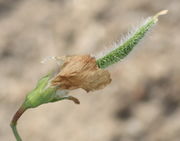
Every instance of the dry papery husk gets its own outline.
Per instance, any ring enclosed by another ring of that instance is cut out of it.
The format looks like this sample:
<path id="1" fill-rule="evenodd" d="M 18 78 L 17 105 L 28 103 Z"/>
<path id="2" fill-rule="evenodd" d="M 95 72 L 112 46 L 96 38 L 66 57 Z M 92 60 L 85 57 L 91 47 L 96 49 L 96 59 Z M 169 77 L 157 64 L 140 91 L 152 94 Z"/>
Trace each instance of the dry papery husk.
<path id="1" fill-rule="evenodd" d="M 101 69 L 97 66 L 95 58 L 90 56 L 91 55 L 85 55 L 77 56 L 79 55 L 75 55 L 71 56 L 67 56 L 63 57 L 62 58 L 64 62 L 62 66 L 61 67 L 60 71 L 51 82 L 53 86 L 58 86 L 60 90 L 61 89 L 66 89 L 71 90 L 81 88 L 87 91 L 87 92 L 96 90 L 104 88 L 105 86 L 111 82 L 110 73 L 106 70 Z"/>

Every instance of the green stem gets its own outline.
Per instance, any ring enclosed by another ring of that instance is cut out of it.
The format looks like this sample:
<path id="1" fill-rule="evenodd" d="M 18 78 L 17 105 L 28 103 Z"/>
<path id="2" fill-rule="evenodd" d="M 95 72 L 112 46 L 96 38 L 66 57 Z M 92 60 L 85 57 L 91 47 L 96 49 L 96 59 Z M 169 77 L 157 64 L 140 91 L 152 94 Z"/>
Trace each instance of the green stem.
<path id="1" fill-rule="evenodd" d="M 26 108 L 22 107 L 24 106 L 21 106 L 18 111 L 17 111 L 13 117 L 13 118 L 10 125 L 14 134 L 15 137 L 17 141 L 22 141 L 22 140 L 18 132 L 16 127 L 18 119 L 22 116 L 21 115 L 26 111 Z"/>
<path id="2" fill-rule="evenodd" d="M 22 141 L 21 137 L 20 136 L 18 133 L 16 126 L 16 125 L 11 124 L 11 127 L 15 137 L 17 141 Z"/>

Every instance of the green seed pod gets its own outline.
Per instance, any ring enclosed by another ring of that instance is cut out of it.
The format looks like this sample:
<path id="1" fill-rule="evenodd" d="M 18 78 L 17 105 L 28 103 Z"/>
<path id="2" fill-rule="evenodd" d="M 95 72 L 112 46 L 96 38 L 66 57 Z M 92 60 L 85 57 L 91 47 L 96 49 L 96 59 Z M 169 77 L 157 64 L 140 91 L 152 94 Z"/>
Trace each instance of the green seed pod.
<path id="1" fill-rule="evenodd" d="M 158 16 L 163 15 L 167 13 L 167 10 L 165 10 L 160 12 L 154 16 L 147 19 L 141 26 L 137 28 L 137 30 L 129 36 L 127 38 L 127 40 L 126 40 L 122 43 L 116 47 L 115 48 L 114 50 L 108 53 L 102 57 L 101 58 L 97 58 L 97 64 L 99 67 L 100 68 L 106 68 L 111 65 L 121 60 L 128 55 L 131 51 L 139 42 L 145 35 L 153 26 L 153 25 L 157 23 L 158 19 Z"/>

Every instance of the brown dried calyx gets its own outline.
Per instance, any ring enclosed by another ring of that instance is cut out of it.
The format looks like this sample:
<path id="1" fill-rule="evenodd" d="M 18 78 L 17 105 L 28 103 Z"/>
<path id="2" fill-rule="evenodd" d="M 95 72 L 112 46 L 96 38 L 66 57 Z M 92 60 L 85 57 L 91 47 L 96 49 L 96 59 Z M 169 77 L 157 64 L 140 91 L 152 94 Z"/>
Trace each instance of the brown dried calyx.
<path id="1" fill-rule="evenodd" d="M 64 62 L 59 73 L 57 75 L 51 82 L 53 86 L 58 86 L 60 90 L 61 89 L 66 89 L 71 90 L 81 88 L 87 91 L 87 92 L 95 90 L 104 88 L 105 86 L 111 82 L 111 80 L 109 72 L 106 70 L 101 69 L 97 66 L 95 58 L 88 55 L 77 56 L 73 55 L 75 56 L 65 56 L 67 57 L 63 58 Z"/>

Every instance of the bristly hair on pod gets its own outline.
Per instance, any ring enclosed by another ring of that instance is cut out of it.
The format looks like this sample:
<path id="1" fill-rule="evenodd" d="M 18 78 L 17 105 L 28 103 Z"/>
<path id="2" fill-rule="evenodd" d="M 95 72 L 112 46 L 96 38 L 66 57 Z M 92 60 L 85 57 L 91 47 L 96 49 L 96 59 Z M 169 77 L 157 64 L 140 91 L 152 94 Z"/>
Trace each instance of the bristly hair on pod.
<path id="1" fill-rule="evenodd" d="M 117 40 L 113 42 L 110 46 L 111 47 L 105 47 L 104 50 L 103 50 L 100 52 L 96 54 L 92 54 L 92 57 L 93 55 L 96 59 L 96 60 L 102 57 L 116 49 L 120 46 L 124 44 L 127 40 L 131 38 L 133 34 L 135 34 L 139 28 L 147 23 L 150 17 L 146 18 L 147 19 L 143 18 L 135 25 L 132 25 L 132 26 L 129 30 L 125 35 L 123 33 L 120 38 L 120 39 Z"/>
<path id="2" fill-rule="evenodd" d="M 97 61 L 98 66 L 101 68 L 105 68 L 119 61 L 128 55 L 132 49 L 136 46 L 143 37 L 145 37 L 145 36 L 149 30 L 151 30 L 153 26 L 157 23 L 158 19 L 159 16 L 162 15 L 166 14 L 168 12 L 167 10 L 163 10 L 155 15 L 156 16 L 150 17 L 145 20 L 138 26 L 131 31 L 125 36 L 117 43 L 111 48 L 107 51 L 96 56 L 95 57 Z"/>

